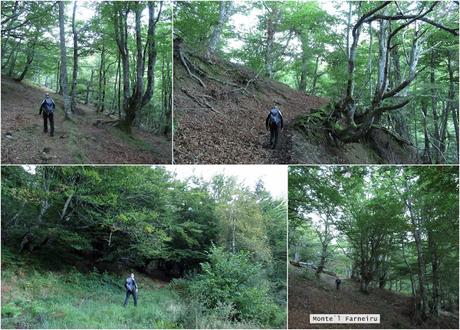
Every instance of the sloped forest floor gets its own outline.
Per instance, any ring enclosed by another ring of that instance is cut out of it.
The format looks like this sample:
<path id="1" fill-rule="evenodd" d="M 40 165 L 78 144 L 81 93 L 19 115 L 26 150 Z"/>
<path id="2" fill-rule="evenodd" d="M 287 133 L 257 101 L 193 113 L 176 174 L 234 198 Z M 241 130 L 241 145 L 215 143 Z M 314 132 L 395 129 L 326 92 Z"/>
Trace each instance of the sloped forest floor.
<path id="1" fill-rule="evenodd" d="M 454 317 L 443 316 L 438 326 L 432 323 L 427 323 L 420 325 L 413 324 L 411 318 L 413 307 L 413 298 L 384 289 L 370 289 L 370 293 L 366 295 L 359 291 L 359 284 L 350 280 L 342 280 L 340 290 L 336 290 L 335 283 L 335 277 L 326 274 L 322 274 L 320 279 L 315 279 L 314 272 L 308 269 L 289 265 L 289 288 L 288 327 L 293 329 L 306 328 L 366 328 L 458 328 L 458 316 Z M 309 324 L 310 314 L 325 314 L 380 314 L 380 324 Z"/>
<path id="2" fill-rule="evenodd" d="M 182 47 L 180 52 L 176 47 L 174 59 L 174 109 L 175 123 L 174 146 L 174 162 L 179 163 L 255 163 L 291 164 L 344 163 L 414 163 L 413 150 L 409 150 L 383 131 L 375 129 L 365 142 L 337 145 L 328 141 L 326 133 L 317 127 L 306 130 L 298 127 L 297 120 L 330 102 L 326 98 L 311 96 L 293 89 L 286 85 L 270 79 L 262 77 L 257 73 L 243 66 L 215 58 L 207 59 L 186 50 Z M 269 148 L 270 133 L 265 129 L 265 120 L 270 109 L 276 102 L 283 113 L 285 127 L 280 133 L 279 141 L 275 151 Z"/>
<path id="3" fill-rule="evenodd" d="M 114 119 L 95 111 L 92 106 L 77 104 L 77 110 L 73 117 L 72 121 L 64 120 L 63 105 L 63 98 L 52 91 L 25 83 L 19 83 L 8 77 L 2 75 L 1 86 L 1 116 L 2 140 L 1 147 L 3 164 L 171 164 L 171 142 L 166 137 L 157 135 L 134 126 L 132 136 L 127 135 L 117 128 L 102 123 L 107 122 Z M 43 117 L 37 113 L 45 92 L 49 92 L 56 104 L 56 108 L 54 116 L 55 127 L 54 138 L 43 132 Z"/>

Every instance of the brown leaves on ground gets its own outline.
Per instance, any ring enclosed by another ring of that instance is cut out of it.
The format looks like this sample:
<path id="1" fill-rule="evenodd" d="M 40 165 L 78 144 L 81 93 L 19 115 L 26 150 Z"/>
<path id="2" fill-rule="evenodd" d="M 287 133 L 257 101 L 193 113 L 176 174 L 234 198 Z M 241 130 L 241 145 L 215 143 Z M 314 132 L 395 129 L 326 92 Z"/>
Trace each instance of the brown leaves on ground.
<path id="1" fill-rule="evenodd" d="M 207 87 L 202 87 L 198 81 L 190 76 L 179 60 L 175 59 L 174 82 L 174 113 L 177 124 L 174 137 L 174 157 L 176 163 L 199 163 L 232 164 L 239 163 L 258 164 L 267 163 L 282 164 L 291 163 L 292 135 L 290 124 L 294 118 L 306 113 L 312 108 L 317 108 L 326 103 L 326 99 L 306 95 L 273 80 L 261 78 L 255 79 L 256 73 L 239 66 L 213 59 L 210 63 L 198 57 L 189 58 L 202 68 L 206 68 L 208 76 L 199 76 Z M 265 127 L 265 121 L 271 107 L 278 103 L 283 115 L 285 127 L 280 133 L 278 144 L 274 151 L 268 147 L 270 134 Z"/>
<path id="2" fill-rule="evenodd" d="M 2 107 L 1 111 L 2 127 L 2 163 L 7 164 L 171 164 L 171 142 L 165 138 L 135 127 L 132 136 L 127 135 L 116 128 L 106 125 L 93 126 L 97 120 L 106 121 L 111 119 L 100 113 L 95 112 L 94 108 L 79 104 L 72 121 L 64 121 L 62 96 L 54 94 L 48 90 L 55 101 L 57 106 L 54 117 L 55 125 L 54 138 L 43 132 L 43 121 L 42 116 L 38 115 L 39 109 L 45 90 L 40 88 L 17 82 L 8 77 L 2 76 L 2 86 L 1 95 Z"/>
<path id="3" fill-rule="evenodd" d="M 359 291 L 359 284 L 349 280 L 342 280 L 340 291 L 335 289 L 335 277 L 323 274 L 319 280 L 314 279 L 314 273 L 306 269 L 289 265 L 289 283 L 288 327 L 292 329 L 325 328 L 333 329 L 340 328 L 356 329 L 363 328 L 431 328 L 436 326 L 431 323 L 420 325 L 414 325 L 411 320 L 411 316 L 413 308 L 413 298 L 383 289 L 371 289 L 369 294 L 364 294 Z M 309 320 L 310 314 L 380 314 L 381 324 L 310 324 Z M 444 319 L 441 327 L 448 328 L 456 328 L 455 320 Z"/>

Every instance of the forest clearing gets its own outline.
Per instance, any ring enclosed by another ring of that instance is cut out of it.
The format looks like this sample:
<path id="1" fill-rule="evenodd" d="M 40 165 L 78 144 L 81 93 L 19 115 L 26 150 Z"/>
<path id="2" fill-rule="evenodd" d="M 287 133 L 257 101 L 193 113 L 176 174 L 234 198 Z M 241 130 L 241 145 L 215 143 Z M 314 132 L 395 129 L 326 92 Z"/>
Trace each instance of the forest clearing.
<path id="1" fill-rule="evenodd" d="M 64 2 L 9 1 L 2 3 L 2 145 L 3 161 L 7 163 L 171 163 L 171 90 L 171 7 L 163 2 L 105 2 L 97 3 L 86 1 Z M 49 139 L 45 133 L 54 134 L 54 120 L 56 120 L 56 136 Z M 49 93 L 52 98 L 45 98 L 45 93 Z"/>
<path id="2" fill-rule="evenodd" d="M 289 168 L 289 254 L 291 262 L 289 269 L 289 328 L 356 328 L 458 328 L 458 283 L 459 268 L 458 260 L 459 220 L 458 209 L 459 189 L 458 166 L 436 167 L 376 167 L 314 167 L 298 166 Z M 309 324 L 309 313 L 368 313 L 381 315 L 381 324 Z M 342 282 L 336 290 L 335 280 Z"/>
<path id="3" fill-rule="evenodd" d="M 271 179 L 260 179 L 249 184 L 239 176 L 214 175 L 205 179 L 195 175 L 192 167 L 188 168 L 187 177 L 178 178 L 172 167 L 120 166 L 5 166 L 2 172 L 2 328 L 286 328 L 286 195 L 275 197 L 264 187 Z M 122 285 L 131 272 L 135 275 L 138 291 L 136 308 L 130 300 L 124 309 L 123 303 L 127 289 Z"/>
<path id="4" fill-rule="evenodd" d="M 159 136 L 143 128 L 134 127 L 130 136 L 109 125 L 102 125 L 104 121 L 111 120 L 107 116 L 98 112 L 94 106 L 77 103 L 76 108 L 75 119 L 71 121 L 65 121 L 62 109 L 63 101 L 61 95 L 51 94 L 57 106 L 55 114 L 55 136 L 51 137 L 43 132 L 43 120 L 38 113 L 38 109 L 45 93 L 52 91 L 34 86 L 25 82 L 20 83 L 10 78 L 2 77 L 2 87 L 1 91 L 2 103 L 2 163 L 7 164 L 105 164 L 109 163 L 128 164 L 171 164 L 171 141 L 164 136 Z"/>
<path id="5" fill-rule="evenodd" d="M 357 1 L 342 2 L 298 1 L 285 2 L 263 1 L 180 2 L 174 3 L 174 75 L 175 142 L 175 160 L 179 163 L 288 163 L 303 164 L 326 163 L 395 163 L 400 164 L 433 163 L 441 164 L 458 162 L 458 17 L 458 3 L 450 1 L 413 3 L 390 1 L 380 3 Z M 286 128 L 280 132 L 280 142 L 273 151 L 269 147 L 269 134 L 265 128 L 265 118 L 273 106 L 279 108 L 286 119 Z"/>

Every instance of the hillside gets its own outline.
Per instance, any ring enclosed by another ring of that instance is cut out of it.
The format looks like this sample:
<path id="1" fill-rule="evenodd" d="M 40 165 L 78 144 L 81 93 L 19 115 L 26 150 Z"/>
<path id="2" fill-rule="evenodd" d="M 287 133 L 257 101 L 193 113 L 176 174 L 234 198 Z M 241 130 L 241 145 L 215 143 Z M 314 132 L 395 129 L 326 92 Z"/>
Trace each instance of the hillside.
<path id="1" fill-rule="evenodd" d="M 384 131 L 375 128 L 365 141 L 343 145 L 337 145 L 331 141 L 320 127 L 311 127 L 307 129 L 298 125 L 298 119 L 327 104 L 328 99 L 307 95 L 276 81 L 261 77 L 257 73 L 242 66 L 215 58 L 208 59 L 185 50 L 180 46 L 176 46 L 174 62 L 174 105 L 176 126 L 174 140 L 174 157 L 176 163 L 272 163 L 277 164 L 302 163 L 306 164 L 317 163 L 412 163 L 416 162 L 413 148 L 404 145 Z M 285 128 L 280 134 L 280 140 L 275 151 L 268 147 L 270 133 L 265 128 L 265 120 L 269 110 L 275 103 L 279 106 L 284 116 Z"/>
<path id="2" fill-rule="evenodd" d="M 64 121 L 62 96 L 55 94 L 51 91 L 25 83 L 19 83 L 8 77 L 2 75 L 1 94 L 2 162 L 8 164 L 51 164 L 55 163 L 64 164 L 81 163 L 104 164 L 120 164 L 131 163 L 140 164 L 155 163 L 166 164 L 171 162 L 171 142 L 165 138 L 135 127 L 132 136 L 127 135 L 116 128 L 109 125 L 99 124 L 114 119 L 96 112 L 93 107 L 77 104 L 77 111 L 72 121 Z M 43 118 L 38 115 L 39 107 L 45 92 L 49 92 L 56 103 L 57 108 L 55 114 L 55 136 L 51 137 L 43 132 Z"/>
<path id="3" fill-rule="evenodd" d="M 443 317 L 439 326 L 431 323 L 415 326 L 411 321 L 413 302 L 411 298 L 397 293 L 382 289 L 373 289 L 367 296 L 359 291 L 359 284 L 346 279 L 342 281 L 341 288 L 338 292 L 335 287 L 335 277 L 323 273 L 320 280 L 315 279 L 313 271 L 289 265 L 289 301 L 288 324 L 289 328 L 410 328 L 458 328 L 458 316 Z M 380 314 L 381 324 L 327 324 L 321 325 L 308 323 L 310 313 L 315 314 L 329 313 L 334 314 L 346 313 L 351 314 Z"/>
<path id="4" fill-rule="evenodd" d="M 81 272 L 68 266 L 61 265 L 57 270 L 33 259 L 12 254 L 6 249 L 2 249 L 2 328 L 173 328 L 178 327 L 185 314 L 184 306 L 175 292 L 165 282 L 137 273 L 137 280 L 139 284 L 139 299 L 137 309 L 134 308 L 132 297 L 126 309 L 123 306 L 125 291 L 122 285 L 128 274 L 100 272 L 96 269 L 88 272 Z"/>

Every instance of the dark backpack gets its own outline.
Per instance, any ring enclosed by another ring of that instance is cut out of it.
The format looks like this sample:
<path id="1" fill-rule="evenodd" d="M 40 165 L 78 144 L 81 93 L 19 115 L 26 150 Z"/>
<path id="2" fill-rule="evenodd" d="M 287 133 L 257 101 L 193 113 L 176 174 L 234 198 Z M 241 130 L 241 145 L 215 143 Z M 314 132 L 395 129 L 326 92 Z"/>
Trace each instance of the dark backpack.
<path id="1" fill-rule="evenodd" d="M 276 108 L 272 108 L 270 111 L 270 121 L 271 123 L 276 125 L 279 126 L 281 122 L 281 115 L 280 111 Z"/>
<path id="2" fill-rule="evenodd" d="M 126 279 L 125 288 L 130 291 L 133 291 L 135 289 L 135 285 L 134 282 L 131 277 L 130 277 Z"/>
<path id="3" fill-rule="evenodd" d="M 49 113 L 53 113 L 55 105 L 52 99 L 47 97 L 47 98 L 44 99 L 42 106 L 45 112 L 49 114 Z"/>

